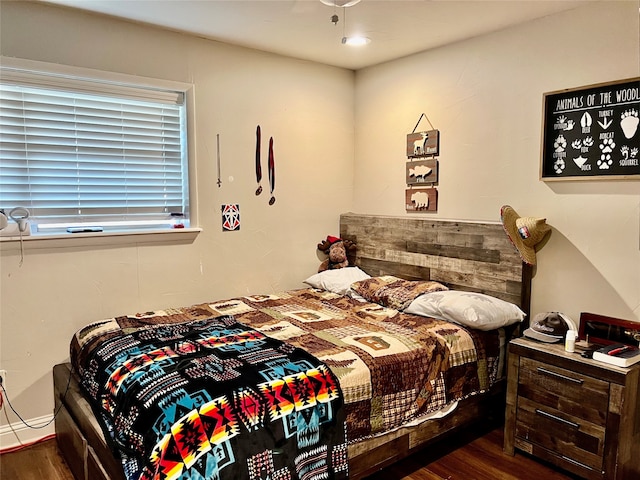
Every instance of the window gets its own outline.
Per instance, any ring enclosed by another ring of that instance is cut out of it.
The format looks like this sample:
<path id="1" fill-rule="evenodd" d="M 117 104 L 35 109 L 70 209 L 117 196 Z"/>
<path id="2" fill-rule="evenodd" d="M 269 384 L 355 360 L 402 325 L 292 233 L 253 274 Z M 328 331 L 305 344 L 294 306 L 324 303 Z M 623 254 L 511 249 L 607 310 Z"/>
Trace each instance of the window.
<path id="1" fill-rule="evenodd" d="M 169 228 L 178 222 L 189 227 L 189 189 L 187 135 L 187 97 L 191 86 L 172 83 L 169 89 L 164 81 L 154 85 L 146 78 L 144 85 L 131 83 L 129 77 L 104 74 L 104 78 L 85 76 L 85 71 L 63 67 L 64 71 L 41 71 L 8 65 L 4 58 L 0 73 L 0 207 L 6 211 L 18 206 L 29 209 L 31 228 L 39 233 L 61 233 L 72 227 L 99 227 L 106 231 L 136 230 Z"/>

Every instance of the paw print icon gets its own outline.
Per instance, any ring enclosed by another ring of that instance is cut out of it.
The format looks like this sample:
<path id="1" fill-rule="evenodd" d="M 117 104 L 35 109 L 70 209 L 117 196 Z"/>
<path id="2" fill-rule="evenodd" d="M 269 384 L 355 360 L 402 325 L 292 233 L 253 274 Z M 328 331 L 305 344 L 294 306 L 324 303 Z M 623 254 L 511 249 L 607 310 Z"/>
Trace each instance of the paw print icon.
<path id="1" fill-rule="evenodd" d="M 564 136 L 564 135 L 560 134 L 556 139 L 554 143 L 554 148 L 556 152 L 561 152 L 565 151 L 567 145 L 567 141 Z"/>
<path id="2" fill-rule="evenodd" d="M 613 139 L 614 138 L 607 138 L 602 141 L 602 142 L 599 146 L 599 147 L 603 154 L 608 154 L 612 153 L 616 145 Z"/>
<path id="3" fill-rule="evenodd" d="M 600 157 L 600 158 L 597 162 L 598 167 L 602 170 L 606 170 L 610 168 L 613 163 L 613 159 L 612 161 L 611 156 L 609 153 L 603 153 Z"/>
<path id="4" fill-rule="evenodd" d="M 620 125 L 626 138 L 631 139 L 635 134 L 638 128 L 640 120 L 639 115 L 637 110 L 633 109 L 630 109 L 622 113 L 621 118 Z"/>

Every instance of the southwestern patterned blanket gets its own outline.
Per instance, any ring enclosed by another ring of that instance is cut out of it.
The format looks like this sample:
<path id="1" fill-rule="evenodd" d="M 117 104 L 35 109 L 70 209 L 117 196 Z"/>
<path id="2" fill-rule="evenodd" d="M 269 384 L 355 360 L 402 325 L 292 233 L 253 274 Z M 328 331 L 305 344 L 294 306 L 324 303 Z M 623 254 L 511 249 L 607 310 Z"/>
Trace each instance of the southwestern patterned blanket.
<path id="1" fill-rule="evenodd" d="M 472 330 L 440 320 L 405 314 L 390 306 L 400 303 L 387 299 L 382 304 L 365 302 L 321 290 L 305 289 L 269 295 L 255 295 L 116 318 L 91 324 L 75 334 L 71 347 L 71 360 L 81 378 L 81 383 L 121 455 L 128 478 L 261 478 L 286 479 L 344 478 L 348 477 L 344 419 L 348 441 L 383 433 L 468 396 L 487 390 L 498 377 L 499 333 Z M 408 292 L 404 289 L 401 304 L 406 305 Z"/>
<path id="2" fill-rule="evenodd" d="M 82 387 L 94 403 L 98 417 L 121 458 L 127 479 L 283 479 L 347 478 L 348 468 L 342 403 L 337 380 L 327 367 L 305 352 L 239 323 L 231 316 L 209 317 L 181 323 L 146 325 L 142 322 L 123 321 L 115 330 L 110 324 L 99 323 L 84 332 L 93 337 L 94 348 L 80 370 Z"/>

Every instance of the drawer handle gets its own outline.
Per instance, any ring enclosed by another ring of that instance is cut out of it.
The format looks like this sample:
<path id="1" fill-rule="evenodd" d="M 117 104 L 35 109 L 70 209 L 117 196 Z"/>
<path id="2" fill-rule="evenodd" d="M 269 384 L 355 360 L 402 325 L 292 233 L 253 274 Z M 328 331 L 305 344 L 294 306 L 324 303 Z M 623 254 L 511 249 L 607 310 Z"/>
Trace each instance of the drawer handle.
<path id="1" fill-rule="evenodd" d="M 540 374 L 541 373 L 568 381 L 581 385 L 583 384 L 583 380 L 582 379 L 578 379 L 567 376 L 548 370 L 542 367 L 538 367 L 537 370 Z"/>
<path id="2" fill-rule="evenodd" d="M 573 464 L 588 470 L 593 471 L 595 470 L 591 467 L 587 465 L 577 461 L 571 458 L 561 454 L 561 458 Z"/>
<path id="3" fill-rule="evenodd" d="M 549 413 L 536 408 L 535 413 L 537 414 L 556 421 L 570 426 L 576 429 L 580 429 L 580 425 L 576 423 L 570 421 Z"/>

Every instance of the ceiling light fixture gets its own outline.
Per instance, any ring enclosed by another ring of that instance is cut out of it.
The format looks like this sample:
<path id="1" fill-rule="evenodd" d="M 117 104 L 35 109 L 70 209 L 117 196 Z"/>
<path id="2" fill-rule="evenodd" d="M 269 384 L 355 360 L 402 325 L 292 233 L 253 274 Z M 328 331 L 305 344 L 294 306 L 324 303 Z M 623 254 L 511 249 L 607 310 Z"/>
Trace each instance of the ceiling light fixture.
<path id="1" fill-rule="evenodd" d="M 371 42 L 371 39 L 367 37 L 361 36 L 353 36 L 349 37 L 343 37 L 342 40 L 342 44 L 343 44 L 351 46 L 362 46 L 367 44 Z"/>
<path id="2" fill-rule="evenodd" d="M 350 7 L 360 2 L 362 0 L 320 0 L 322 3 L 328 6 L 337 7 Z"/>
<path id="3" fill-rule="evenodd" d="M 343 9 L 343 35 L 340 42 L 344 45 L 353 46 L 363 46 L 369 44 L 371 41 L 371 39 L 362 35 L 358 35 L 346 36 L 346 25 L 347 21 L 346 16 L 346 7 L 342 7 Z M 331 18 L 331 22 L 336 26 L 339 20 L 338 17 L 335 13 Z M 325 0 L 320 0 L 324 3 Z"/>

